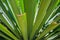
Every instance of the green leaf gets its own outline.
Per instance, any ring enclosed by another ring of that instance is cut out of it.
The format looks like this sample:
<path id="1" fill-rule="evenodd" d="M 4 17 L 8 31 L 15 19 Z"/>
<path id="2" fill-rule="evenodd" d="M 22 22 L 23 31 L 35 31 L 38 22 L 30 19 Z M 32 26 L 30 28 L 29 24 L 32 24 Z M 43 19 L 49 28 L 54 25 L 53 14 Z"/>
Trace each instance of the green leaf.
<path id="1" fill-rule="evenodd" d="M 55 38 L 59 35 L 60 35 L 60 32 L 58 32 L 56 33 L 50 37 L 50 38 L 54 39 Z M 48 39 L 49 40 L 49 37 Z"/>
<path id="2" fill-rule="evenodd" d="M 55 29 L 56 27 L 60 25 L 60 23 L 52 22 L 43 32 L 39 35 L 40 36 L 35 39 L 38 40 L 40 39 L 51 30 Z"/>
<path id="3" fill-rule="evenodd" d="M 24 0 L 24 12 L 25 12 L 27 16 L 27 20 L 28 32 L 28 37 L 30 37 L 30 34 L 32 30 L 34 17 L 35 13 L 35 8 L 38 2 L 38 0 Z"/>
<path id="4" fill-rule="evenodd" d="M 40 28 L 44 25 L 46 21 L 55 9 L 57 6 L 59 2 L 58 0 L 52 0 L 46 12 L 46 14 L 43 20 L 38 29 L 36 33 L 40 30 Z M 54 13 L 53 12 L 53 14 L 54 14 Z"/>
<path id="5" fill-rule="evenodd" d="M 16 4 L 14 0 L 9 0 L 7 1 L 10 9 L 11 10 L 16 22 L 18 26 L 19 31 L 20 30 L 19 26 L 20 27 L 18 23 L 17 16 L 17 14 L 20 14 L 20 10 L 19 12 L 17 5 L 16 7 Z"/>
<path id="6" fill-rule="evenodd" d="M 16 3 L 19 9 L 21 14 L 25 13 L 24 12 L 24 5 L 23 0 L 15 0 Z"/>
<path id="7" fill-rule="evenodd" d="M 8 35 L 15 40 L 18 40 L 7 28 L 1 24 L 0 25 L 0 30 L 7 34 Z"/>
<path id="8" fill-rule="evenodd" d="M 26 17 L 26 13 L 25 13 L 21 15 L 17 15 L 20 27 L 24 40 L 28 40 L 27 29 L 27 22 Z"/>
<path id="9" fill-rule="evenodd" d="M 59 21 L 60 19 L 60 15 L 59 15 L 53 20 L 55 21 Z"/>
<path id="10" fill-rule="evenodd" d="M 11 29 L 12 32 L 13 30 L 13 29 L 10 25 L 5 19 L 2 15 L 1 13 L 0 15 L 0 19 L 7 25 L 9 29 Z"/>
<path id="11" fill-rule="evenodd" d="M 15 27 L 7 16 L 6 14 L 2 14 L 5 16 L 3 16 L 10 26 L 11 28 L 9 28 L 9 25 L 8 28 L 11 29 L 12 29 L 13 32 L 18 38 L 19 36 L 17 29 L 15 29 Z"/>
<path id="12" fill-rule="evenodd" d="M 49 38 L 58 32 L 60 31 L 60 28 L 59 28 L 55 30 L 46 37 L 44 38 L 47 39 Z"/>
<path id="13" fill-rule="evenodd" d="M 59 14 L 60 10 L 60 5 L 57 5 L 56 9 L 53 11 L 53 13 L 48 20 L 49 20 L 57 14 Z M 55 12 L 54 13 L 54 11 L 55 11 Z"/>
<path id="14" fill-rule="evenodd" d="M 39 8 L 39 9 L 36 19 L 34 26 L 32 30 L 32 32 L 30 36 L 30 39 L 32 39 L 36 31 L 39 27 L 39 26 L 41 23 L 43 19 L 46 14 L 46 11 L 51 1 L 52 0 L 42 0 L 40 5 Z"/>
<path id="15" fill-rule="evenodd" d="M 0 4 L 3 10 L 2 11 L 3 14 L 1 14 L 7 17 L 6 19 L 8 19 L 10 21 L 10 23 L 13 23 L 11 21 L 12 21 L 9 16 L 6 16 L 9 15 L 9 12 L 6 9 L 1 0 L 0 0 Z M 7 13 L 5 14 L 5 13 Z M 8 14 L 6 15 L 6 14 Z"/>
<path id="16" fill-rule="evenodd" d="M 5 1 L 3 0 L 1 1 L 1 6 L 6 15 L 9 18 L 10 21 L 10 24 L 12 24 L 14 28 L 16 34 L 15 35 L 18 35 L 19 38 L 20 38 L 18 34 L 19 34 L 18 30 L 17 30 L 18 26 L 16 26 L 17 24 L 16 23 L 15 17 L 13 15 L 10 8 L 10 9 L 8 4 L 7 1 Z M 6 3 L 8 10 L 6 10 L 5 6 L 3 5 L 3 3 Z M 14 24 L 15 23 L 15 24 Z M 16 25 L 15 24 L 16 24 Z"/>
<path id="17" fill-rule="evenodd" d="M 4 37 L 6 40 L 12 40 L 3 34 L 1 33 L 0 33 L 0 36 Z"/>
<path id="18" fill-rule="evenodd" d="M 2 0 L 2 3 L 1 3 L 2 5 L 1 6 L 4 12 L 6 13 L 7 16 L 10 18 L 11 21 L 13 22 L 15 22 L 14 16 L 13 15 L 10 8 L 9 8 L 9 5 L 8 5 L 7 0 Z M 5 5 L 4 5 L 5 4 Z M 2 6 L 3 6 L 3 7 Z"/>
<path id="19" fill-rule="evenodd" d="M 9 5 L 11 5 L 11 8 L 13 8 L 11 9 L 15 14 L 20 14 L 20 11 L 18 10 L 18 7 L 16 6 L 15 0 L 8 0 L 7 2 L 9 3 Z M 13 9 L 13 10 L 12 9 Z"/>
<path id="20" fill-rule="evenodd" d="M 46 39 L 50 38 L 50 37 L 58 32 L 60 32 L 60 24 L 58 27 L 54 29 L 50 34 L 49 32 L 49 35 L 44 38 Z"/>

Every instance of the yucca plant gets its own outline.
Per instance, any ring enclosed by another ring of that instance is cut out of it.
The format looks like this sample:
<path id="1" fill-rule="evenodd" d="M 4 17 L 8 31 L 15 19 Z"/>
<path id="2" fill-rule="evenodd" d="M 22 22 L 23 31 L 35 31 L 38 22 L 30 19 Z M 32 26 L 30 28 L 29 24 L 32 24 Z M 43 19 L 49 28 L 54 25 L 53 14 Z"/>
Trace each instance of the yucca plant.
<path id="1" fill-rule="evenodd" d="M 60 0 L 0 0 L 0 40 L 60 40 L 60 36 L 59 38 L 60 32 Z"/>

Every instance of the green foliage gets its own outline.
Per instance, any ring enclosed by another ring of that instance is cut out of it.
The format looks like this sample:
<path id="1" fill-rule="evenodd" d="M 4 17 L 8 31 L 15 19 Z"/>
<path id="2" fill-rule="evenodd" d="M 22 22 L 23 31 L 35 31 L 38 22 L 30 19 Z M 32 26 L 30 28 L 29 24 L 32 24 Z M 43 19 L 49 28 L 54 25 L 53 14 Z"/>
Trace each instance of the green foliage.
<path id="1" fill-rule="evenodd" d="M 49 40 L 51 37 L 51 40 L 54 39 L 56 39 L 56 36 L 57 38 L 60 34 L 60 26 L 59 28 L 60 24 L 60 0 L 0 0 L 0 37 L 3 37 L 1 38 L 0 39 L 1 39 L 5 40 L 3 39 L 10 40 Z M 54 38 L 52 38 L 53 36 Z"/>

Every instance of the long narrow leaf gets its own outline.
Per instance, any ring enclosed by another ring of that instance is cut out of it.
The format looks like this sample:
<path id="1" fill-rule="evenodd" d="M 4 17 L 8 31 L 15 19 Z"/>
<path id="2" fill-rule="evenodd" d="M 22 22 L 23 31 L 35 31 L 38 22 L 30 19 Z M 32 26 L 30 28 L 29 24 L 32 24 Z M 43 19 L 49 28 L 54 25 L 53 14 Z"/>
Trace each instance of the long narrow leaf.
<path id="1" fill-rule="evenodd" d="M 25 13 L 24 12 L 24 5 L 23 0 L 15 0 L 16 3 L 19 9 L 21 14 Z"/>
<path id="2" fill-rule="evenodd" d="M 43 36 L 51 30 L 56 28 L 56 27 L 60 25 L 60 23 L 53 22 L 53 23 L 46 28 L 39 36 L 36 40 L 38 40 L 42 38 Z"/>
<path id="3" fill-rule="evenodd" d="M 0 30 L 2 31 L 11 37 L 16 40 L 19 40 L 9 31 L 8 30 L 8 29 L 1 24 L 0 25 Z"/>
<path id="4" fill-rule="evenodd" d="M 42 21 L 46 13 L 46 11 L 51 1 L 52 0 L 45 0 L 41 1 L 41 2 L 38 14 L 36 18 L 36 21 L 32 30 L 32 32 L 30 36 L 30 39 L 32 39 L 35 33 Z"/>
<path id="5" fill-rule="evenodd" d="M 12 40 L 3 34 L 1 33 L 0 33 L 0 36 L 4 37 L 6 40 Z"/>
<path id="6" fill-rule="evenodd" d="M 28 35 L 30 38 L 30 34 L 32 30 L 34 17 L 35 13 L 35 8 L 38 2 L 38 0 L 24 0 L 24 12 L 25 12 L 27 16 L 27 21 L 28 31 Z"/>
<path id="7" fill-rule="evenodd" d="M 27 22 L 26 17 L 26 13 L 25 13 L 21 15 L 17 15 L 19 23 L 21 30 L 24 40 L 28 40 L 27 29 Z"/>
<path id="8" fill-rule="evenodd" d="M 52 13 L 52 12 L 57 6 L 59 2 L 59 0 L 52 0 L 47 10 L 46 14 L 44 18 L 37 31 L 37 33 L 44 24 L 48 18 Z M 54 13 L 53 12 L 53 14 L 54 14 Z"/>

